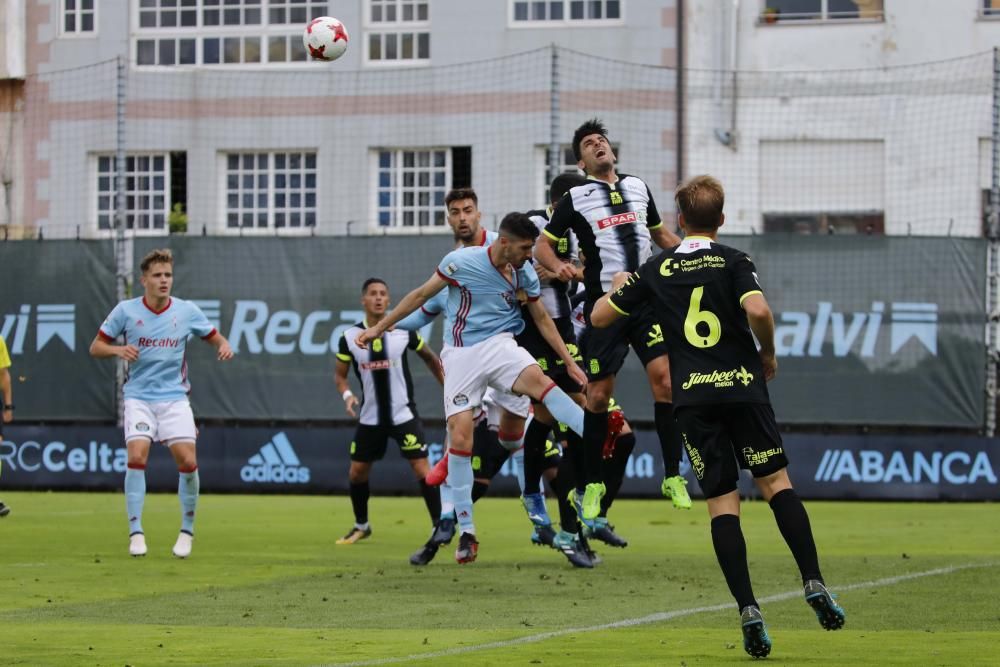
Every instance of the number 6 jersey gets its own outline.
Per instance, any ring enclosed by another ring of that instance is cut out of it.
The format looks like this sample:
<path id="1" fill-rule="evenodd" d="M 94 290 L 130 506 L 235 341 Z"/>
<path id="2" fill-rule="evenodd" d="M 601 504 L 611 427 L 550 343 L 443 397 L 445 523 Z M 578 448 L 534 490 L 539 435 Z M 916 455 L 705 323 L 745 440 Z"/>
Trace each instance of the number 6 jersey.
<path id="1" fill-rule="evenodd" d="M 747 254 L 702 236 L 689 236 L 679 245 L 648 260 L 609 298 L 609 304 L 624 316 L 649 302 L 662 326 L 670 360 L 674 406 L 728 403 L 770 403 L 762 366 L 742 303 L 749 295 L 762 294 L 754 265 Z"/>

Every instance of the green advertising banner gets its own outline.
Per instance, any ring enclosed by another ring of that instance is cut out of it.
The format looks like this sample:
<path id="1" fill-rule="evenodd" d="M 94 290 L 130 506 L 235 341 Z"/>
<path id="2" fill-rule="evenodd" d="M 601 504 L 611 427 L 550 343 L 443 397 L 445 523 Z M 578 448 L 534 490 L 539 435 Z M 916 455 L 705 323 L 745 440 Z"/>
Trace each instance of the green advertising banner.
<path id="1" fill-rule="evenodd" d="M 787 423 L 900 425 L 980 427 L 985 419 L 985 293 L 986 241 L 979 239 L 861 236 L 829 237 L 768 235 L 738 239 L 731 243 L 749 252 L 757 267 L 761 284 L 775 314 L 778 376 L 769 386 L 778 420 Z"/>
<path id="2" fill-rule="evenodd" d="M 903 425 L 977 428 L 983 424 L 985 384 L 985 240 L 979 239 L 765 235 L 752 237 L 722 237 L 722 242 L 748 251 L 755 261 L 762 286 L 775 314 L 779 370 L 769 387 L 780 423 Z M 348 418 L 333 383 L 334 353 L 343 330 L 361 319 L 360 288 L 365 279 L 376 275 L 387 282 L 394 302 L 428 278 L 452 243 L 447 235 L 365 237 L 202 237 L 136 238 L 135 263 L 152 247 L 171 246 L 176 256 L 174 295 L 196 301 L 237 350 L 236 359 L 223 365 L 215 361 L 210 347 L 193 338 L 187 347 L 194 411 L 202 419 L 327 420 Z M 44 241 L 0 243 L 0 325 L 11 350 L 18 420 L 109 420 L 114 414 L 114 362 L 92 360 L 86 352 L 99 324 L 114 305 L 114 266 L 111 242 Z M 632 357 L 618 378 L 616 396 L 632 419 L 652 420 L 652 402 L 644 371 Z M 441 390 L 422 364 L 412 359 L 417 405 L 423 417 L 442 418 Z M 444 323 L 438 320 L 422 333 L 435 350 L 440 351 Z"/>
<path id="3" fill-rule="evenodd" d="M 115 288 L 112 243 L 104 241 L 58 241 L 0 242 L 0 332 L 6 343 L 12 360 L 11 375 L 15 420 L 67 420 L 106 421 L 115 419 L 115 365 L 111 362 L 102 362 L 88 356 L 88 348 L 114 299 Z"/>

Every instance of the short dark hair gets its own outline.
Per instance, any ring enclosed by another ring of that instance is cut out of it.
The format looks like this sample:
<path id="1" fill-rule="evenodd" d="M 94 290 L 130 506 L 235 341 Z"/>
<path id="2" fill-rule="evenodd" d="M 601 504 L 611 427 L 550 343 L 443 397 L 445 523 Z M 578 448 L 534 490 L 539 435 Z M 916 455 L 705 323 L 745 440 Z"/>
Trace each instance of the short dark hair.
<path id="1" fill-rule="evenodd" d="M 155 263 L 163 263 L 173 265 L 174 259 L 170 249 L 153 249 L 142 258 L 140 265 L 141 272 L 144 274 L 148 271 L 151 265 Z"/>
<path id="2" fill-rule="evenodd" d="M 366 293 L 369 286 L 373 284 L 382 284 L 388 289 L 387 283 L 383 279 L 376 277 L 371 277 L 364 281 L 362 288 L 362 296 Z"/>
<path id="3" fill-rule="evenodd" d="M 607 130 L 601 120 L 596 118 L 588 120 L 578 127 L 575 132 L 573 138 L 572 146 L 574 157 L 579 163 L 581 156 L 580 146 L 584 137 L 594 134 L 601 134 L 606 140 L 608 137 Z"/>
<path id="4" fill-rule="evenodd" d="M 574 172 L 565 172 L 555 177 L 550 185 L 550 203 L 555 204 L 572 188 L 587 183 L 587 178 Z"/>
<path id="5" fill-rule="evenodd" d="M 454 188 L 447 193 L 445 197 L 445 208 L 450 207 L 451 202 L 466 199 L 472 199 L 478 208 L 478 198 L 474 189 L 470 187 L 465 187 L 463 188 Z"/>
<path id="6" fill-rule="evenodd" d="M 538 237 L 540 232 L 537 227 L 528 215 L 520 212 L 512 212 L 505 215 L 500 224 L 499 229 L 500 234 L 523 240 L 530 240 L 534 241 Z"/>
<path id="7" fill-rule="evenodd" d="M 691 178 L 680 185 L 675 192 L 675 200 L 681 213 L 684 217 L 686 227 L 691 231 L 713 232 L 720 226 L 723 210 L 725 197 L 723 187 L 720 181 L 709 175 L 699 175 Z"/>

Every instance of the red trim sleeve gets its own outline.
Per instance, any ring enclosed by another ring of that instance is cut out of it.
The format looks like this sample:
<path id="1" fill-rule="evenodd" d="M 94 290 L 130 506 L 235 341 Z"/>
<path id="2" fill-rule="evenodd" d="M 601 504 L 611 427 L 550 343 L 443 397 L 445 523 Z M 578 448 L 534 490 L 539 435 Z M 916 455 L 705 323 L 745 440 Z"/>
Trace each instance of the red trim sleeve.
<path id="1" fill-rule="evenodd" d="M 523 431 L 518 434 L 511 434 L 500 432 L 497 433 L 499 441 L 515 442 L 519 440 L 525 435 Z"/>
<path id="2" fill-rule="evenodd" d="M 534 302 L 538 300 L 539 300 L 540 296 L 528 296 L 527 299 L 530 302 Z"/>
<path id="3" fill-rule="evenodd" d="M 540 402 L 544 401 L 545 398 L 549 392 L 557 386 L 556 383 L 552 383 L 542 393 L 538 400 Z"/>
<path id="4" fill-rule="evenodd" d="M 206 335 L 201 337 L 205 341 L 209 340 L 219 333 L 218 332 L 214 327 L 210 333 Z"/>
<path id="5" fill-rule="evenodd" d="M 134 464 L 130 463 L 126 465 L 128 469 L 139 470 L 145 470 L 146 466 L 147 465 L 141 464 Z"/>
<path id="6" fill-rule="evenodd" d="M 450 456 L 451 455 L 463 457 L 472 457 L 472 452 L 470 451 L 466 452 L 457 450 L 453 448 L 449 448 L 448 452 Z"/>
<path id="7" fill-rule="evenodd" d="M 459 283 L 450 277 L 443 273 L 440 269 L 435 269 L 438 276 L 451 285 L 458 287 Z"/>
<path id="8" fill-rule="evenodd" d="M 115 339 L 109 336 L 102 330 L 98 329 L 98 337 L 105 342 L 110 343 L 114 342 Z"/>
<path id="9" fill-rule="evenodd" d="M 194 466 L 190 468 L 177 468 L 180 473 L 188 474 L 196 472 L 198 468 L 196 464 L 195 466 Z"/>

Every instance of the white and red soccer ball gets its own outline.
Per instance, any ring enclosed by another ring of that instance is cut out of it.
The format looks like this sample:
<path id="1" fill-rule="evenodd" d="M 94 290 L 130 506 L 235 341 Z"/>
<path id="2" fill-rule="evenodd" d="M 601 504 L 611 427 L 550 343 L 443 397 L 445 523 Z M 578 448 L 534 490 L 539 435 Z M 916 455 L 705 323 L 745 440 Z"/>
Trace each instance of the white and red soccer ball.
<path id="1" fill-rule="evenodd" d="M 346 51 L 349 41 L 349 37 L 346 29 L 342 22 L 332 17 L 319 17 L 312 20 L 305 28 L 303 34 L 303 43 L 311 59 L 329 62 L 337 59 Z"/>

